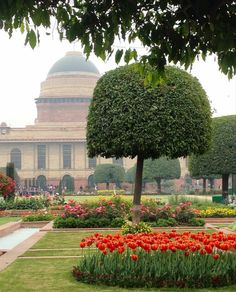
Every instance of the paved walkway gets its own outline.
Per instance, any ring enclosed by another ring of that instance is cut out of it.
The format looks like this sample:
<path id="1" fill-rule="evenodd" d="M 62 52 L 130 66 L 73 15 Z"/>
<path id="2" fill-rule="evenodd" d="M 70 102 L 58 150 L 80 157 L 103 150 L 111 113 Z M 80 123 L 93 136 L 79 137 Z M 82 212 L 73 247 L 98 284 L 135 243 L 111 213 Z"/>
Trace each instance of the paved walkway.
<path id="1" fill-rule="evenodd" d="M 8 251 L 0 257 L 0 271 L 2 271 L 4 269 L 13 262 L 21 255 L 27 251 L 29 249 L 39 240 L 46 234 L 48 230 L 51 230 L 52 222 L 50 222 L 38 232 L 34 234 L 27 239 L 25 240 L 14 248 Z"/>

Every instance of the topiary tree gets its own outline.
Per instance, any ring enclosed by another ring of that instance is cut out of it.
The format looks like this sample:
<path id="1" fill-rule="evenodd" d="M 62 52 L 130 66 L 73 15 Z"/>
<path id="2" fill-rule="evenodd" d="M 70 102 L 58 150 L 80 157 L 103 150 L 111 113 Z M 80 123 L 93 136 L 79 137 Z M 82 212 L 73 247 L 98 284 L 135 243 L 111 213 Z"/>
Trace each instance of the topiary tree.
<path id="1" fill-rule="evenodd" d="M 94 182 L 97 183 L 106 183 L 106 189 L 109 189 L 109 184 L 111 183 L 115 183 L 119 187 L 122 181 L 123 183 L 125 174 L 124 168 L 118 165 L 112 164 L 101 164 L 96 166 L 94 174 Z"/>
<path id="2" fill-rule="evenodd" d="M 189 168 L 193 176 L 204 176 L 217 175 L 217 174 L 222 176 L 222 193 L 226 202 L 228 199 L 228 182 L 230 173 L 236 174 L 236 115 L 232 115 L 230 116 L 219 117 L 213 119 L 213 138 L 211 147 L 208 152 L 202 155 L 198 156 L 191 156 L 189 164 Z"/>
<path id="3" fill-rule="evenodd" d="M 179 178 L 181 173 L 180 164 L 178 159 L 167 159 L 166 157 L 162 157 L 154 160 L 150 159 L 144 161 L 143 179 L 144 178 L 151 180 L 155 180 L 157 184 L 157 191 L 160 195 L 161 191 L 161 180 L 164 179 L 175 179 Z"/>
<path id="4" fill-rule="evenodd" d="M 143 164 L 144 160 L 150 158 L 155 159 L 165 156 L 171 158 L 176 158 L 195 153 L 204 153 L 208 148 L 211 135 L 211 112 L 209 102 L 203 89 L 197 79 L 193 77 L 188 73 L 180 69 L 172 67 L 166 67 L 166 82 L 154 88 L 148 84 L 145 88 L 143 79 L 135 69 L 134 65 L 129 65 L 113 70 L 103 75 L 97 83 L 89 110 L 87 128 L 87 141 L 88 155 L 92 157 L 100 155 L 107 158 L 112 157 L 120 158 L 125 157 L 137 158 L 137 166 L 133 204 L 133 221 L 138 223 L 140 216 L 140 208 Z"/>

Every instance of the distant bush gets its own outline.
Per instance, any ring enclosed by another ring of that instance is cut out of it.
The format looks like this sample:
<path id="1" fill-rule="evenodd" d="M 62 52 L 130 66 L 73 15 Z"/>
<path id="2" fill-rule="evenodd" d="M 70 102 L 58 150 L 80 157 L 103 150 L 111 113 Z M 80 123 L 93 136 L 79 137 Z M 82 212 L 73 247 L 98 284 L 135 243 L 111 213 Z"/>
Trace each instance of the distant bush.
<path id="1" fill-rule="evenodd" d="M 27 210 L 25 209 L 37 210 L 46 208 L 49 205 L 47 199 L 46 199 L 42 197 L 30 197 L 24 198 L 26 197 L 22 198 L 17 198 L 13 201 L 0 201 L 0 210 Z"/>
<path id="2" fill-rule="evenodd" d="M 171 227 L 178 225 L 176 220 L 174 218 L 171 218 L 167 219 L 160 219 L 151 226 L 155 227 L 153 226 L 158 227 L 164 227 L 173 226 Z"/>

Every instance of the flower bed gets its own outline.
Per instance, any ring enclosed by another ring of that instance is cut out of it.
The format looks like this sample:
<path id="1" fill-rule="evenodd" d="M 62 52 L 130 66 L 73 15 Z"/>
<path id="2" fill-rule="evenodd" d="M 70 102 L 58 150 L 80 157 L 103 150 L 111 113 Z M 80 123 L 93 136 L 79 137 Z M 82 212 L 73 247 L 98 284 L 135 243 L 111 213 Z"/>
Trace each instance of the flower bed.
<path id="1" fill-rule="evenodd" d="M 119 196 L 115 196 L 108 200 L 103 199 L 97 202 L 80 204 L 73 200 L 70 200 L 64 207 L 64 213 L 59 217 L 54 220 L 54 228 L 72 228 L 95 227 L 121 227 L 127 219 L 131 220 L 132 209 L 131 208 L 131 203 L 123 200 Z M 191 202 L 180 203 L 178 206 L 174 207 L 168 204 L 163 206 L 158 204 L 159 202 L 148 200 L 145 205 L 141 205 L 141 220 L 150 223 L 154 227 L 164 227 L 181 225 L 202 226 L 205 224 L 204 220 L 197 218 L 197 210 L 191 208 Z"/>
<path id="2" fill-rule="evenodd" d="M 80 204 L 73 200 L 68 201 L 68 202 L 64 207 L 64 213 L 59 217 L 54 220 L 54 228 L 79 228 L 90 227 L 94 228 L 99 227 L 121 227 L 124 223 L 130 208 L 130 203 L 124 201 L 118 196 L 110 200 L 103 199 L 98 202 L 89 204 Z"/>
<path id="3" fill-rule="evenodd" d="M 204 218 L 211 217 L 218 217 L 222 218 L 227 217 L 236 217 L 236 208 L 232 209 L 227 207 L 219 207 L 221 208 L 213 207 L 208 207 L 208 208 L 204 210 L 200 210 L 199 212 L 199 216 Z"/>
<path id="4" fill-rule="evenodd" d="M 90 249 L 91 246 L 95 246 L 97 250 L 92 249 L 90 252 L 86 252 L 83 259 L 79 263 L 73 270 L 73 274 L 79 281 L 91 283 L 98 283 L 115 286 L 116 285 L 123 287 L 180 287 L 197 288 L 221 286 L 236 283 L 235 272 L 236 274 L 236 254 L 228 251 L 235 251 L 236 247 L 236 234 L 225 235 L 221 232 L 209 234 L 203 232 L 195 233 L 187 232 L 179 233 L 174 230 L 170 232 L 157 232 L 148 234 L 144 233 L 123 235 L 117 234 L 102 235 L 97 233 L 91 236 L 84 238 L 80 243 L 80 248 Z"/>

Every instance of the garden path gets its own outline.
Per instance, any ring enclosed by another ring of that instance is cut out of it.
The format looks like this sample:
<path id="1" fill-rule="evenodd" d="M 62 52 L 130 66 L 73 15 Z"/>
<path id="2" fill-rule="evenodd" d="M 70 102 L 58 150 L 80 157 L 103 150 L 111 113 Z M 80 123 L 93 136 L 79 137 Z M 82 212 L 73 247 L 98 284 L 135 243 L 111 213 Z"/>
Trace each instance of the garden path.
<path id="1" fill-rule="evenodd" d="M 40 229 L 40 231 L 34 234 L 30 237 L 21 243 L 11 250 L 8 251 L 0 257 L 0 272 L 13 262 L 22 254 L 24 253 L 30 248 L 47 233 L 47 231 L 51 230 L 52 228 L 52 222 L 51 222 L 47 224 L 47 225 Z"/>

